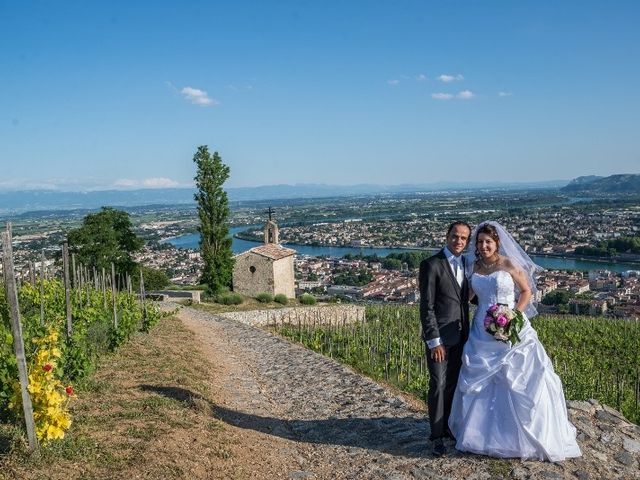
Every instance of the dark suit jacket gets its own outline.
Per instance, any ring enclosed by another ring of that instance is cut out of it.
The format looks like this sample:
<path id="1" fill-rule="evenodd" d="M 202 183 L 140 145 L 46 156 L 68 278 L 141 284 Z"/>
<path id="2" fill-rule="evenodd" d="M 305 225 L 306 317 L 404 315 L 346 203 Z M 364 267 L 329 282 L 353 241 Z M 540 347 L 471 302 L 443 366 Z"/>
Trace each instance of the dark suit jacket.
<path id="1" fill-rule="evenodd" d="M 420 316 L 422 327 L 422 336 L 425 341 L 440 337 L 444 345 L 454 345 L 467 340 L 469 332 L 469 309 L 468 304 L 469 288 L 466 275 L 461 288 L 458 284 L 443 250 L 433 256 L 421 262 L 419 276 L 420 302 Z"/>

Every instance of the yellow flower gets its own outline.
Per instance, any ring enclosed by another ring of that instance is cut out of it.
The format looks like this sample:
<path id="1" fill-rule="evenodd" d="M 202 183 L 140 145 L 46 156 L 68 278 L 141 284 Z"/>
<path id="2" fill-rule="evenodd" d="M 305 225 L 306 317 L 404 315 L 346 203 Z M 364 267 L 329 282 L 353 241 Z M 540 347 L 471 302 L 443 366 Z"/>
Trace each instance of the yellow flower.
<path id="1" fill-rule="evenodd" d="M 67 430 L 70 426 L 72 422 L 70 417 L 66 415 L 60 417 L 57 422 L 60 427 L 64 430 Z"/>
<path id="2" fill-rule="evenodd" d="M 53 359 L 61 358 L 61 352 L 58 346 L 59 336 L 55 328 L 50 328 L 45 336 L 31 339 L 33 343 L 39 346 L 29 364 L 29 385 L 28 389 L 32 402 L 37 437 L 44 443 L 50 440 L 64 438 L 64 432 L 71 426 L 71 419 L 68 413 L 67 407 L 70 395 L 66 394 L 65 386 L 56 376 L 55 369 L 56 365 Z M 22 413 L 22 401 L 20 385 L 16 380 L 13 386 L 13 394 L 10 400 L 9 407 L 18 414 Z"/>
<path id="3" fill-rule="evenodd" d="M 46 437 L 48 440 L 53 439 L 62 439 L 64 436 L 64 430 L 58 427 L 53 425 L 49 425 L 46 431 Z"/>

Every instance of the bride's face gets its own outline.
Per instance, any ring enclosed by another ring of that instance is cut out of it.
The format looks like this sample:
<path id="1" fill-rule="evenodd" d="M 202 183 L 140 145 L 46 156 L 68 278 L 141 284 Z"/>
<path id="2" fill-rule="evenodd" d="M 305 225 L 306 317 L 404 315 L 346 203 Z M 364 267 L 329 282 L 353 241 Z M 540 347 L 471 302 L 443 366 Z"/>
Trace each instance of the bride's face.
<path id="1" fill-rule="evenodd" d="M 497 245 L 495 241 L 491 237 L 491 236 L 485 233 L 479 233 L 476 243 L 476 247 L 481 256 L 486 259 L 492 257 L 497 251 Z"/>

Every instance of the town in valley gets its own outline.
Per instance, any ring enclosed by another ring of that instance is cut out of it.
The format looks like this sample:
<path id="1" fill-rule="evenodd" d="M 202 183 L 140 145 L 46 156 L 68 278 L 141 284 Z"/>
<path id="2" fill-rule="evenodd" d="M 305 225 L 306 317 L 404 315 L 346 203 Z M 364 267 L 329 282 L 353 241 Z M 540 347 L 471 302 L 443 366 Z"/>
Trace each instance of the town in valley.
<path id="1" fill-rule="evenodd" d="M 375 194 L 326 198 L 231 202 L 231 223 L 236 239 L 248 243 L 261 241 L 262 227 L 271 208 L 280 228 L 280 242 L 298 251 L 295 261 L 296 292 L 311 292 L 320 300 L 350 302 L 393 302 L 410 304 L 418 302 L 417 275 L 418 262 L 444 245 L 447 225 L 456 220 L 463 220 L 474 226 L 483 220 L 491 219 L 502 223 L 528 253 L 537 258 L 552 260 L 566 268 L 546 268 L 537 278 L 540 312 L 633 318 L 640 319 L 640 252 L 637 247 L 640 234 L 640 197 L 636 194 L 580 196 L 554 189 L 513 189 Z M 164 271 L 173 285 L 196 287 L 203 264 L 197 249 L 198 219 L 195 204 L 126 207 L 137 234 L 146 241 L 136 258 L 142 265 Z M 44 266 L 52 271 L 60 268 L 59 251 L 67 231 L 78 226 L 89 210 L 58 210 L 7 214 L 2 221 L 12 223 L 15 262 L 23 277 L 29 276 L 29 268 L 40 269 Z M 349 253 L 342 255 L 313 254 L 305 253 L 307 247 L 347 248 Z M 177 246 L 176 240 L 189 235 L 197 239 L 189 247 Z M 385 248 L 388 255 L 378 253 Z"/>

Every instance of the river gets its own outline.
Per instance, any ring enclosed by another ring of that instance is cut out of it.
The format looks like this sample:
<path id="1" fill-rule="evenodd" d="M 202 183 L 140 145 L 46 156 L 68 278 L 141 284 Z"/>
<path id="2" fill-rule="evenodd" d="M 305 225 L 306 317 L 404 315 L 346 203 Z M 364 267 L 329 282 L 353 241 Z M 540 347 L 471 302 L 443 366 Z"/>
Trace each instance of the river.
<path id="1" fill-rule="evenodd" d="M 620 273 L 629 270 L 640 270 L 640 266 L 632 263 L 586 260 L 548 256 L 532 255 L 531 258 L 539 265 L 546 269 L 569 270 L 578 270 L 582 271 L 604 269 Z M 358 247 L 338 247 L 283 244 L 283 246 L 295 249 L 299 254 L 313 256 L 322 256 L 341 257 L 348 253 L 354 254 L 371 255 L 376 254 L 381 258 L 393 253 L 408 251 L 408 249 L 398 248 Z M 198 249 L 199 233 L 170 238 L 165 241 L 179 248 Z M 234 253 L 242 253 L 260 244 L 256 242 L 240 239 L 233 236 L 232 249 Z M 239 232 L 256 227 L 252 226 L 231 227 L 230 232 L 232 236 Z"/>

